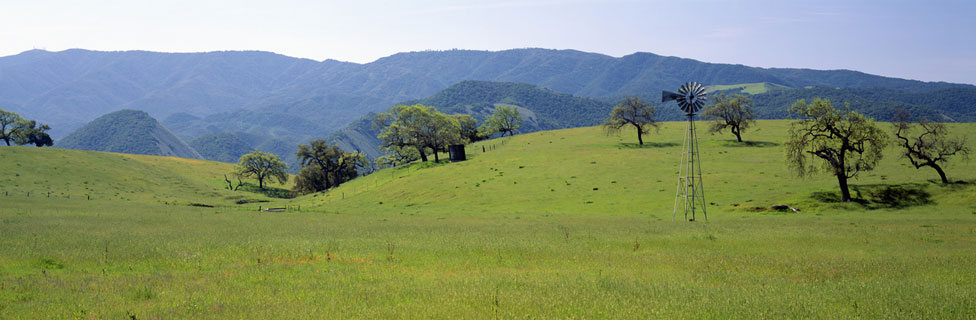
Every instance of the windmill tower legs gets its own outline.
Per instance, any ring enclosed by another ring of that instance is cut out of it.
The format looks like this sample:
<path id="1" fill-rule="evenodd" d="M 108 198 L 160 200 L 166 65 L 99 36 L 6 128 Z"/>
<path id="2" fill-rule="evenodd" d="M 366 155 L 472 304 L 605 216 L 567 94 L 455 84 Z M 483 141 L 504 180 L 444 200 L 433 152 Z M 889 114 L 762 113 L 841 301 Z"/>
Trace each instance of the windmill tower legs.
<path id="1" fill-rule="evenodd" d="M 679 206 L 683 208 L 685 221 L 696 221 L 696 212 L 700 210 L 706 222 L 707 217 L 703 186 L 701 175 L 701 170 L 697 135 L 693 118 L 694 114 L 688 114 L 689 126 L 685 136 L 682 152 L 682 158 L 680 167 L 672 220 L 676 217 Z"/>

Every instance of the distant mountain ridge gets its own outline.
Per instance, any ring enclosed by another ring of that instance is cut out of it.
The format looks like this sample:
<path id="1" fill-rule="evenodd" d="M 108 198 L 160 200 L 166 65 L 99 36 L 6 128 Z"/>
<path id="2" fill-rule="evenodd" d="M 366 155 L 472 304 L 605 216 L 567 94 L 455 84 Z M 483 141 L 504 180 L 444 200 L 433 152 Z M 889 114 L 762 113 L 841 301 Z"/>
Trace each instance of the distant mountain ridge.
<path id="1" fill-rule="evenodd" d="M 100 151 L 136 154 L 169 156 L 198 159 L 203 159 L 202 156 L 146 112 L 134 110 L 122 110 L 104 115 L 92 121 L 56 143 L 55 147 L 70 149 Z"/>
<path id="2" fill-rule="evenodd" d="M 796 88 L 810 86 L 870 88 L 879 87 L 911 92 L 958 87 L 974 87 L 968 85 L 898 79 L 845 70 L 767 69 L 738 65 L 705 63 L 689 59 L 637 53 L 618 58 L 573 50 L 519 49 L 492 52 L 463 50 L 411 52 L 397 54 L 364 64 L 327 60 L 321 62 L 256 51 L 191 53 L 164 53 L 140 51 L 106 52 L 73 49 L 59 52 L 33 50 L 0 59 L 0 106 L 52 125 L 52 134 L 56 139 L 100 115 L 123 109 L 143 110 L 160 120 L 181 112 L 200 117 L 245 110 L 267 116 L 267 107 L 297 105 L 319 111 L 321 119 L 340 114 L 344 123 L 323 123 L 318 131 L 330 132 L 369 112 L 382 111 L 398 101 L 424 98 L 463 80 L 527 83 L 582 97 L 615 100 L 624 96 L 672 89 L 689 80 L 710 84 L 769 82 Z M 231 117 L 225 122 L 207 123 L 218 128 L 236 120 Z M 194 136 L 182 135 L 188 140 L 211 132 L 196 132 Z M 328 99 L 341 94 L 344 99 Z"/>
<path id="3" fill-rule="evenodd" d="M 857 90 L 875 88 L 912 95 L 923 95 L 938 90 L 973 91 L 976 86 L 938 82 L 926 82 L 877 76 L 849 70 L 769 69 L 740 65 L 707 63 L 689 59 L 641 53 L 618 57 L 572 50 L 518 49 L 499 51 L 449 50 L 400 53 L 363 64 L 327 60 L 322 62 L 257 51 L 233 51 L 198 53 L 165 53 L 141 51 L 103 52 L 74 49 L 57 52 L 33 50 L 0 59 L 0 106 L 52 126 L 51 134 L 56 141 L 100 115 L 124 109 L 141 110 L 162 121 L 181 139 L 188 142 L 208 134 L 231 133 L 257 149 L 274 152 L 287 161 L 293 161 L 296 145 L 337 132 L 368 113 L 384 111 L 396 103 L 430 98 L 442 90 L 467 80 L 533 85 L 580 99 L 586 98 L 601 101 L 604 106 L 584 110 L 593 117 L 577 117 L 578 123 L 541 124 L 540 128 L 572 126 L 596 123 L 597 111 L 627 96 L 641 96 L 652 102 L 659 97 L 661 90 L 673 90 L 690 79 L 709 85 L 769 83 L 795 90 L 824 87 Z M 972 110 L 944 114 L 951 119 L 971 119 Z M 677 119 L 681 115 L 669 109 L 661 111 L 661 120 Z M 499 103 L 490 99 L 481 102 L 467 101 L 470 105 Z M 765 115 L 775 117 L 778 111 Z"/>

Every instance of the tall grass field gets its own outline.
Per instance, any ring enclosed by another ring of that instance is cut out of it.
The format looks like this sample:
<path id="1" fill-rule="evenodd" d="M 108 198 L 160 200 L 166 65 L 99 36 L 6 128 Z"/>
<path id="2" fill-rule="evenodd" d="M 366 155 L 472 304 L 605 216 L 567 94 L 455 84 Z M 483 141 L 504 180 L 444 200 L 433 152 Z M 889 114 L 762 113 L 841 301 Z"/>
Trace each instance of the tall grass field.
<path id="1" fill-rule="evenodd" d="M 761 121 L 736 144 L 733 136 L 699 133 L 707 216 L 690 223 L 674 207 L 685 122 L 665 123 L 639 147 L 633 134 L 607 135 L 598 127 L 541 132 L 485 141 L 466 146 L 469 161 L 413 164 L 379 171 L 325 192 L 289 198 L 270 193 L 228 190 L 223 175 L 232 171 L 232 164 L 182 159 L 40 148 L 0 147 L 0 319 L 343 318 L 743 318 L 859 318 L 970 319 L 976 316 L 976 164 L 959 156 L 944 167 L 953 184 L 941 185 L 934 170 L 913 168 L 891 144 L 878 168 L 851 181 L 856 202 L 839 203 L 836 179 L 826 174 L 798 179 L 786 167 L 784 149 L 789 122 Z M 950 124 L 950 133 L 967 137 L 970 148 L 976 148 L 976 124 Z M 289 208 L 284 212 L 258 212 L 258 206 Z M 790 205 L 799 212 L 772 210 L 772 205 Z"/>

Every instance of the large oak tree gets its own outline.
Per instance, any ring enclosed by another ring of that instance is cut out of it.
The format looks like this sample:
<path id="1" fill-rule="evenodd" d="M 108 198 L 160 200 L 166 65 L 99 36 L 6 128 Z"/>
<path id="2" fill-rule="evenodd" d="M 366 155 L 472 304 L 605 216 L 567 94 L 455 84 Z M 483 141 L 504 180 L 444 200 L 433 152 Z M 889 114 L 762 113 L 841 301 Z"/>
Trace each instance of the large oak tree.
<path id="1" fill-rule="evenodd" d="M 439 112 L 436 108 L 420 105 L 411 106 L 394 106 L 390 112 L 379 114 L 374 122 L 374 127 L 382 128 L 378 137 L 382 143 L 381 147 L 390 150 L 402 150 L 409 147 L 416 150 L 422 161 L 428 161 L 428 152 L 432 152 L 436 161 L 439 161 L 438 151 L 445 151 L 449 145 L 464 143 L 466 139 L 462 138 L 462 128 L 458 121 L 463 117 L 450 116 Z"/>
<path id="2" fill-rule="evenodd" d="M 872 170 L 882 158 L 882 152 L 888 142 L 888 137 L 872 120 L 850 109 L 848 104 L 844 110 L 835 109 L 828 100 L 817 98 L 808 105 L 805 100 L 800 100 L 793 104 L 789 112 L 798 118 L 792 123 L 789 133 L 789 140 L 786 144 L 787 163 L 800 177 L 820 170 L 832 173 L 837 178 L 841 191 L 842 201 L 851 201 L 848 179 L 856 177 L 859 172 Z"/>
<path id="3" fill-rule="evenodd" d="M 358 168 L 368 167 L 368 161 L 364 155 L 358 152 L 345 152 L 337 146 L 329 144 L 323 140 L 319 139 L 311 142 L 307 145 L 300 145 L 299 150 L 296 154 L 302 167 L 295 182 L 295 191 L 306 193 L 322 191 L 335 187 L 358 176 Z"/>
<path id="4" fill-rule="evenodd" d="M 236 176 L 247 178 L 252 177 L 258 180 L 259 184 L 259 188 L 263 189 L 263 184 L 266 179 L 275 179 L 284 184 L 288 180 L 287 167 L 276 155 L 259 151 L 253 151 L 241 157 L 238 164 L 235 169 Z"/>

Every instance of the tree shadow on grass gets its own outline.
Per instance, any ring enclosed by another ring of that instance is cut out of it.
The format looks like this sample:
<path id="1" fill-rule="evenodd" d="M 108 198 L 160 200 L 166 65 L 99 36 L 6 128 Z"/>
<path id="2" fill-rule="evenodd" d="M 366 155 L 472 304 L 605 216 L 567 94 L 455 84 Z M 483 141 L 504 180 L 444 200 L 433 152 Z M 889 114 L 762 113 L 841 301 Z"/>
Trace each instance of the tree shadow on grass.
<path id="1" fill-rule="evenodd" d="M 242 191 L 263 194 L 266 196 L 273 198 L 286 199 L 290 199 L 295 197 L 291 190 L 276 187 L 266 186 L 262 189 L 258 187 L 258 185 L 246 182 L 237 191 Z"/>
<path id="2" fill-rule="evenodd" d="M 739 142 L 736 140 L 724 140 L 721 146 L 732 147 L 775 147 L 780 145 L 779 143 L 763 141 L 747 141 Z"/>
<path id="3" fill-rule="evenodd" d="M 620 143 L 619 146 L 623 148 L 633 149 L 650 148 L 654 148 L 675 147 L 679 145 L 679 144 L 671 142 L 646 142 L 642 145 L 635 143 Z"/>
<path id="4" fill-rule="evenodd" d="M 910 207 L 930 204 L 934 203 L 931 199 L 931 194 L 926 191 L 926 184 L 905 184 L 897 185 L 875 184 L 873 185 L 863 185 L 851 186 L 852 198 L 851 202 L 856 203 L 867 209 L 871 210 L 889 208 L 901 209 Z M 842 203 L 840 192 L 815 192 L 810 196 L 815 200 L 826 203 Z"/>

